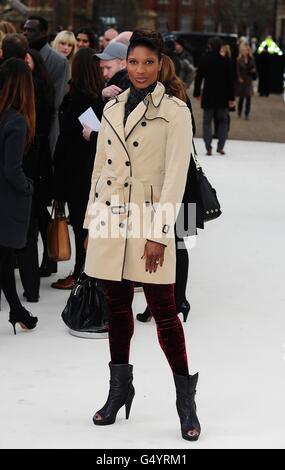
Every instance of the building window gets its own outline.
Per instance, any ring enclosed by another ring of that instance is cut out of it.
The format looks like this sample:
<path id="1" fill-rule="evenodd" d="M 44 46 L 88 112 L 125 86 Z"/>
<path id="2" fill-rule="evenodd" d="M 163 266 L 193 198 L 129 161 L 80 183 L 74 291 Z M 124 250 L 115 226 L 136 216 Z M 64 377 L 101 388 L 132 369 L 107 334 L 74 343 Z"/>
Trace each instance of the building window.
<path id="1" fill-rule="evenodd" d="M 180 30 L 184 32 L 190 32 L 192 28 L 192 23 L 190 15 L 185 15 L 180 18 Z"/>
<path id="2" fill-rule="evenodd" d="M 169 3 L 168 0 L 158 0 L 158 4 L 168 4 Z"/>
<path id="3" fill-rule="evenodd" d="M 160 14 L 158 17 L 158 29 L 162 31 L 167 30 L 168 28 L 168 16 L 165 14 Z"/>
<path id="4" fill-rule="evenodd" d="M 215 28 L 214 27 L 214 22 L 212 18 L 210 17 L 206 17 L 204 20 L 204 31 L 207 32 L 213 32 Z"/>
<path id="5" fill-rule="evenodd" d="M 182 0 L 181 4 L 182 2 L 182 5 L 191 5 L 192 4 L 192 0 Z"/>

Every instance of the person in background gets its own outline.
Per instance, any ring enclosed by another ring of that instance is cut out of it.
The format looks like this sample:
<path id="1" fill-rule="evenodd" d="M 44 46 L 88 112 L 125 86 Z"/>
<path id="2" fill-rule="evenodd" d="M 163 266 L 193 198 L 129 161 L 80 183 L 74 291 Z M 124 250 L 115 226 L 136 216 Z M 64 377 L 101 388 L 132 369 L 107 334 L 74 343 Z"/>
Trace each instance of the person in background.
<path id="1" fill-rule="evenodd" d="M 209 39 L 209 45 L 208 52 L 202 58 L 199 65 L 195 81 L 194 96 L 201 101 L 201 105 L 204 111 L 203 116 L 203 136 L 206 148 L 207 155 L 212 155 L 212 141 L 213 137 L 212 124 L 216 112 L 218 122 L 218 141 L 217 152 L 222 155 L 225 155 L 224 147 L 228 136 L 228 109 L 235 106 L 234 80 L 233 78 L 231 64 L 229 60 L 221 55 L 221 49 L 223 45 L 222 40 L 217 37 Z M 204 81 L 203 91 L 200 90 Z"/>
<path id="2" fill-rule="evenodd" d="M 239 118 L 241 117 L 243 112 L 244 102 L 245 100 L 245 119 L 248 121 L 251 110 L 251 103 L 252 97 L 254 93 L 253 85 L 253 81 L 257 78 L 257 74 L 255 62 L 250 46 L 244 43 L 240 45 L 239 51 L 239 55 L 237 59 L 237 75 L 236 90 L 236 94 L 239 98 L 238 107 L 238 114 Z"/>
<path id="3" fill-rule="evenodd" d="M 127 420 L 135 393 L 133 382 L 133 366 L 129 362 L 130 346 L 134 328 L 132 307 L 135 280 L 141 282 L 149 306 L 157 324 L 159 342 L 173 373 L 177 399 L 176 403 L 181 426 L 182 438 L 191 441 L 199 440 L 201 429 L 196 412 L 195 395 L 198 375 L 189 375 L 187 356 L 183 327 L 177 314 L 174 298 L 175 267 L 176 261 L 174 231 L 175 218 L 165 211 L 165 205 L 173 207 L 182 200 L 190 159 L 192 143 L 191 116 L 186 103 L 165 93 L 165 87 L 157 80 L 162 65 L 163 39 L 157 32 L 135 31 L 131 39 L 127 57 L 127 68 L 132 87 L 105 106 L 99 135 L 91 188 L 84 226 L 89 232 L 85 269 L 87 275 L 98 279 L 102 279 L 109 307 L 109 341 L 111 360 L 109 364 L 111 377 L 108 399 L 103 407 L 94 414 L 93 421 L 96 426 L 113 425 L 120 408 L 125 407 Z M 141 225 L 132 218 L 132 230 L 129 225 L 132 210 L 133 203 L 144 219 Z M 100 223 L 95 222 L 99 211 Z"/>
<path id="4" fill-rule="evenodd" d="M 131 37 L 133 33 L 132 31 L 126 31 L 122 32 L 112 40 L 112 42 L 115 41 L 123 44 L 127 46 L 128 48 L 130 41 Z"/>
<path id="5" fill-rule="evenodd" d="M 107 48 L 101 53 L 95 55 L 100 61 L 100 65 L 105 82 L 106 85 L 102 92 L 102 97 L 107 100 L 116 96 L 129 87 L 129 83 L 128 74 L 126 68 L 126 64 L 127 46 L 121 43 L 117 42 L 111 42 Z"/>
<path id="6" fill-rule="evenodd" d="M 194 80 L 195 76 L 195 70 L 193 56 L 185 48 L 184 43 L 182 39 L 176 38 L 175 43 L 175 49 L 176 55 L 179 60 L 180 64 L 179 76 L 185 85 L 186 89 L 190 87 Z"/>
<path id="7" fill-rule="evenodd" d="M 0 70 L 0 91 L 1 95 L 0 106 L 0 217 L 1 221 L 0 228 L 0 284 L 10 308 L 9 322 L 11 323 L 16 334 L 16 324 L 19 323 L 23 329 L 34 329 L 38 321 L 37 317 L 33 317 L 22 305 L 18 296 L 16 288 L 14 269 L 14 250 L 23 248 L 26 244 L 27 234 L 31 212 L 33 185 L 25 175 L 22 166 L 24 156 L 34 139 L 35 129 L 35 112 L 34 89 L 31 72 L 28 66 L 23 60 L 12 58 L 5 61 Z"/>
<path id="8" fill-rule="evenodd" d="M 67 59 L 69 63 L 69 71 L 68 80 L 72 79 L 71 78 L 71 69 L 72 61 L 77 50 L 77 42 L 74 33 L 70 31 L 65 30 L 58 33 L 53 42 L 52 47 L 59 53 L 63 54 Z"/>
<path id="9" fill-rule="evenodd" d="M 38 50 L 43 58 L 45 65 L 54 85 L 55 93 L 55 98 L 54 107 L 55 111 L 50 134 L 50 144 L 52 155 L 54 151 L 55 146 L 59 133 L 59 128 L 58 111 L 65 94 L 68 77 L 68 63 L 67 59 L 50 47 L 48 43 L 48 23 L 44 18 L 36 16 L 31 16 L 26 21 L 24 25 L 23 32 L 29 43 L 30 48 Z"/>
<path id="10" fill-rule="evenodd" d="M 55 90 L 51 78 L 48 73 L 43 60 L 39 52 L 33 49 L 29 49 L 26 60 L 32 72 L 36 91 L 36 134 L 38 145 L 38 161 L 36 171 L 36 178 L 34 204 L 34 210 L 43 245 L 43 256 L 39 271 L 40 277 L 48 277 L 53 273 L 57 272 L 57 263 L 53 261 L 49 260 L 47 248 L 47 235 L 50 218 L 50 214 L 47 207 L 51 205 L 52 195 L 53 168 L 49 140 L 49 135 L 54 112 L 54 98 Z"/>
<path id="11" fill-rule="evenodd" d="M 16 29 L 13 24 L 7 21 L 0 21 L 0 31 L 1 31 L 5 34 L 11 34 L 16 33 Z"/>
<path id="12" fill-rule="evenodd" d="M 40 226 L 44 245 L 44 253 L 45 251 L 45 244 L 44 240 L 47 236 L 47 226 L 42 227 L 41 213 L 38 209 L 47 199 L 46 193 L 51 191 L 52 175 L 52 167 L 48 137 L 54 108 L 54 91 L 53 86 L 47 72 L 42 58 L 38 52 L 34 50 L 28 51 L 28 41 L 23 35 L 16 33 L 12 34 L 7 34 L 3 42 L 3 50 L 4 60 L 11 58 L 18 58 L 26 61 L 33 72 L 33 80 L 35 91 L 36 119 L 36 128 L 34 140 L 27 153 L 23 163 L 23 168 L 25 175 L 33 180 L 35 190 L 33 194 L 31 215 L 27 237 L 27 242 L 25 248 L 17 252 L 18 263 L 21 280 L 24 288 L 24 295 L 28 302 L 37 302 L 39 298 L 40 280 L 40 275 L 38 255 L 38 231 Z M 42 231 L 46 232 L 44 237 Z"/>
<path id="13" fill-rule="evenodd" d="M 93 30 L 89 27 L 82 27 L 76 31 L 75 35 L 77 43 L 77 49 L 86 48 L 92 48 L 96 53 L 99 49 L 99 40 L 97 36 Z"/>
<path id="14" fill-rule="evenodd" d="M 117 30 L 113 28 L 110 28 L 104 32 L 103 43 L 102 42 L 103 48 L 103 50 L 109 45 L 111 41 L 115 39 L 119 34 Z"/>
<path id="15" fill-rule="evenodd" d="M 84 243 L 87 233 L 83 226 L 84 217 L 87 205 L 96 148 L 96 142 L 89 143 L 82 136 L 82 126 L 78 118 L 84 112 L 91 106 L 99 121 L 101 120 L 104 104 L 102 98 L 103 79 L 99 62 L 94 56 L 94 51 L 90 48 L 82 48 L 75 55 L 72 66 L 72 77 L 69 94 L 64 98 L 63 113 L 61 131 L 56 147 L 54 158 L 55 169 L 54 180 L 54 196 L 57 201 L 68 202 L 69 216 L 75 237 L 75 265 L 72 274 L 53 283 L 52 287 L 58 289 L 71 289 L 82 271 L 85 260 L 85 254 Z"/>

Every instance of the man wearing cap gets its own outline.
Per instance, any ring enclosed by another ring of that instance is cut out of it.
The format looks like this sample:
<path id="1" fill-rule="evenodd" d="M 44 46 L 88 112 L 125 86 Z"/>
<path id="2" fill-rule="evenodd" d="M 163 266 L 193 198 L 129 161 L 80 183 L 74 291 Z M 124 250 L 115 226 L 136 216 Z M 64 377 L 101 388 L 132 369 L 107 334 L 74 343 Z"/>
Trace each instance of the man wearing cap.
<path id="1" fill-rule="evenodd" d="M 107 86 L 103 89 L 102 95 L 105 100 L 113 98 L 122 92 L 129 88 L 130 84 L 126 68 L 126 63 L 127 49 L 128 49 L 126 45 L 118 42 L 112 42 L 106 47 L 102 53 L 95 54 L 100 60 L 100 66 Z"/>

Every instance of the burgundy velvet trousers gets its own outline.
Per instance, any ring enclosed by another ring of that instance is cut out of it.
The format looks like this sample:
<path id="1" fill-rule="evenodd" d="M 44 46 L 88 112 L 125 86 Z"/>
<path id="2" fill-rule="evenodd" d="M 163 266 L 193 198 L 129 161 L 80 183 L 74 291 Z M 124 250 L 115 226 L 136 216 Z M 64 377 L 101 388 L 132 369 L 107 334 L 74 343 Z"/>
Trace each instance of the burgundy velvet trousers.
<path id="1" fill-rule="evenodd" d="M 156 323 L 158 338 L 161 347 L 165 354 L 173 373 L 181 375 L 188 375 L 188 366 L 185 339 L 182 325 L 177 314 L 174 296 L 174 285 L 142 284 L 147 303 L 152 313 Z M 134 282 L 125 280 L 120 282 L 114 281 L 103 281 L 110 310 L 109 323 L 109 342 L 111 357 L 111 362 L 115 364 L 122 364 L 129 363 L 130 344 L 134 329 L 134 321 L 132 309 L 132 305 L 134 293 Z"/>

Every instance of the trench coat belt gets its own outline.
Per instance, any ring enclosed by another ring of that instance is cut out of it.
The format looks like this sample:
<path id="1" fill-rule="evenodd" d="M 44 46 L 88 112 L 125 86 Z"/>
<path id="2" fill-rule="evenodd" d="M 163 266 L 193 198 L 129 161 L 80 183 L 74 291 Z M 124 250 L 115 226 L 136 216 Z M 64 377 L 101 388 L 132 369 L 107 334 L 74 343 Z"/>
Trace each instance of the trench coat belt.
<path id="1" fill-rule="evenodd" d="M 119 196 L 119 206 L 111 206 L 111 212 L 114 214 L 127 214 L 127 203 L 130 201 L 126 201 L 125 195 L 126 189 L 126 184 L 132 186 L 135 197 L 134 202 L 141 207 L 145 203 L 147 199 L 151 200 L 151 188 L 154 184 L 162 186 L 161 180 L 161 176 L 158 178 L 154 178 L 153 175 L 148 178 L 144 177 L 143 181 L 139 179 L 132 176 L 122 177 L 108 177 L 112 182 L 116 183 L 116 189 L 115 193 Z"/>

